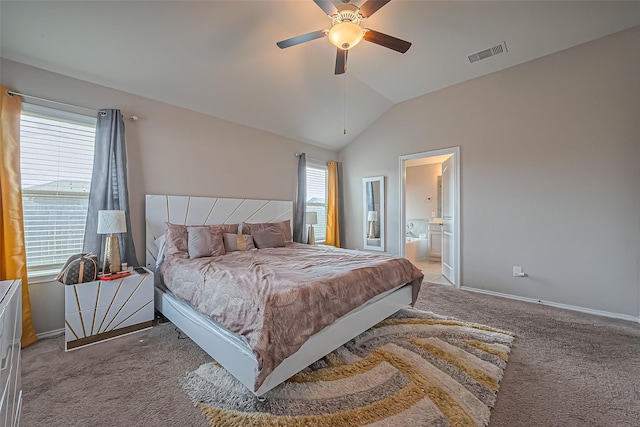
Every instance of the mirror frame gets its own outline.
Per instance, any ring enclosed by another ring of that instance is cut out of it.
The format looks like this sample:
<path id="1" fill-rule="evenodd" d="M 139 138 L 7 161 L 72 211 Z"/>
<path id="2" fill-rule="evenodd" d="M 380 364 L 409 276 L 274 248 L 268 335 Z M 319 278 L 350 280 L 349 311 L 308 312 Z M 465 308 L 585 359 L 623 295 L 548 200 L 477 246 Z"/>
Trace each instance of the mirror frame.
<path id="1" fill-rule="evenodd" d="M 385 176 L 378 176 L 374 177 L 369 177 L 363 178 L 363 248 L 366 250 L 385 251 L 385 206 L 386 202 L 385 191 Z M 367 237 L 369 229 L 367 195 L 367 184 L 370 182 L 375 182 L 379 183 L 380 191 L 380 204 L 378 220 L 380 227 L 380 246 L 369 244 L 369 239 Z"/>

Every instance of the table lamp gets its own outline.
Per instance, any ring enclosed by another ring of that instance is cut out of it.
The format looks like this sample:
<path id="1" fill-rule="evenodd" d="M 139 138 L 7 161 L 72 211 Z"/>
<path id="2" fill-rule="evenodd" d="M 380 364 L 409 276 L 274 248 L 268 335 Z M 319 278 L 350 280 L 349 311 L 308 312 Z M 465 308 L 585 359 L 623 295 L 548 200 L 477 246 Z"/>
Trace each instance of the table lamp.
<path id="1" fill-rule="evenodd" d="M 370 223 L 369 230 L 369 234 L 368 238 L 373 240 L 376 236 L 375 235 L 375 223 L 378 219 L 378 215 L 377 211 L 368 211 L 368 220 Z"/>
<path id="2" fill-rule="evenodd" d="M 109 234 L 106 239 L 103 268 L 102 270 L 103 274 L 115 273 L 121 271 L 121 261 L 118 237 L 113 234 L 127 232 L 125 215 L 125 211 L 119 210 L 98 210 L 98 219 L 97 234 Z"/>
<path id="3" fill-rule="evenodd" d="M 308 242 L 306 242 L 310 245 L 315 245 L 315 238 L 313 226 L 314 224 L 315 226 L 318 222 L 317 217 L 317 213 L 308 211 L 306 213 L 306 222 L 309 226 L 308 237 Z"/>

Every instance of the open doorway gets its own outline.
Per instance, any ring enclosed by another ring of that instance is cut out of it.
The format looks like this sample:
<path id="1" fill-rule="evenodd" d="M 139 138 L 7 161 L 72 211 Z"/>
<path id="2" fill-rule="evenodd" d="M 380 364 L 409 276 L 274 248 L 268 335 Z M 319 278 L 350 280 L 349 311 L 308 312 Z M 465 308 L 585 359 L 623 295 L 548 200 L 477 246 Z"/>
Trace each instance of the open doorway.
<path id="1" fill-rule="evenodd" d="M 400 238 L 401 255 L 412 261 L 425 275 L 425 280 L 435 283 L 450 284 L 461 287 L 460 272 L 460 160 L 459 147 L 400 156 L 401 227 Z"/>

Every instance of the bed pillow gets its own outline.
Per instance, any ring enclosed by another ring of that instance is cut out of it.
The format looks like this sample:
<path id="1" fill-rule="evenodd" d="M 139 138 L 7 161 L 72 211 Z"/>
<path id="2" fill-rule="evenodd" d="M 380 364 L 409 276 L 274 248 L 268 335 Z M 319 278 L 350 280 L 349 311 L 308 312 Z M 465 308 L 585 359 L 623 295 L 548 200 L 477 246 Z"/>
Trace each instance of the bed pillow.
<path id="1" fill-rule="evenodd" d="M 171 222 L 166 222 L 167 228 L 165 243 L 165 255 L 174 255 L 179 254 L 188 255 L 188 229 L 194 227 L 214 227 L 219 228 L 222 233 L 237 233 L 238 231 L 239 224 L 223 224 L 201 225 L 196 225 L 190 226 L 170 223 Z"/>
<path id="2" fill-rule="evenodd" d="M 225 249 L 222 236 L 222 230 L 217 226 L 203 226 L 199 227 L 187 227 L 188 237 L 188 251 L 190 259 L 223 255 L 225 254 Z"/>
<path id="3" fill-rule="evenodd" d="M 270 228 L 261 230 L 253 231 L 251 235 L 253 238 L 255 245 L 258 249 L 269 248 L 284 247 L 286 244 L 285 235 L 276 227 Z"/>
<path id="4" fill-rule="evenodd" d="M 238 234 L 239 224 L 237 223 L 233 224 L 213 224 L 216 226 L 220 228 L 223 234 L 225 233 Z"/>
<path id="5" fill-rule="evenodd" d="M 187 226 L 183 225 L 174 224 L 167 222 L 167 231 L 165 235 L 165 255 L 188 254 L 188 239 Z"/>
<path id="6" fill-rule="evenodd" d="M 224 247 L 226 252 L 240 251 L 244 251 L 252 249 L 255 249 L 254 241 L 251 235 L 241 234 L 223 233 Z"/>
<path id="7" fill-rule="evenodd" d="M 275 225 L 284 234 L 286 243 L 292 242 L 292 233 L 291 229 L 290 220 L 285 220 L 285 221 L 270 223 L 242 223 L 242 234 L 253 234 L 254 231 L 257 231 L 270 228 Z"/>

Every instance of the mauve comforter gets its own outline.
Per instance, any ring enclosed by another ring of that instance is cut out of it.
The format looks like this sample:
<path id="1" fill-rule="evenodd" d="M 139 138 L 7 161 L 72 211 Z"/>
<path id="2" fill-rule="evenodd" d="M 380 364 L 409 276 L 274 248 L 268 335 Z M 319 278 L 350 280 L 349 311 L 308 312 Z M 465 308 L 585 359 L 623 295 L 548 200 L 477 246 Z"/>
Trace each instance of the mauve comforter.
<path id="1" fill-rule="evenodd" d="M 257 358 L 259 371 L 256 376 L 255 391 L 267 376 L 286 358 L 297 351 L 307 339 L 345 314 L 381 293 L 407 283 L 413 284 L 413 303 L 417 297 L 423 277 L 422 273 L 406 259 L 358 251 L 290 243 L 286 247 L 234 252 L 221 256 L 192 259 L 175 256 L 168 256 L 161 267 L 164 283 L 170 291 L 233 332 L 245 337 Z"/>

